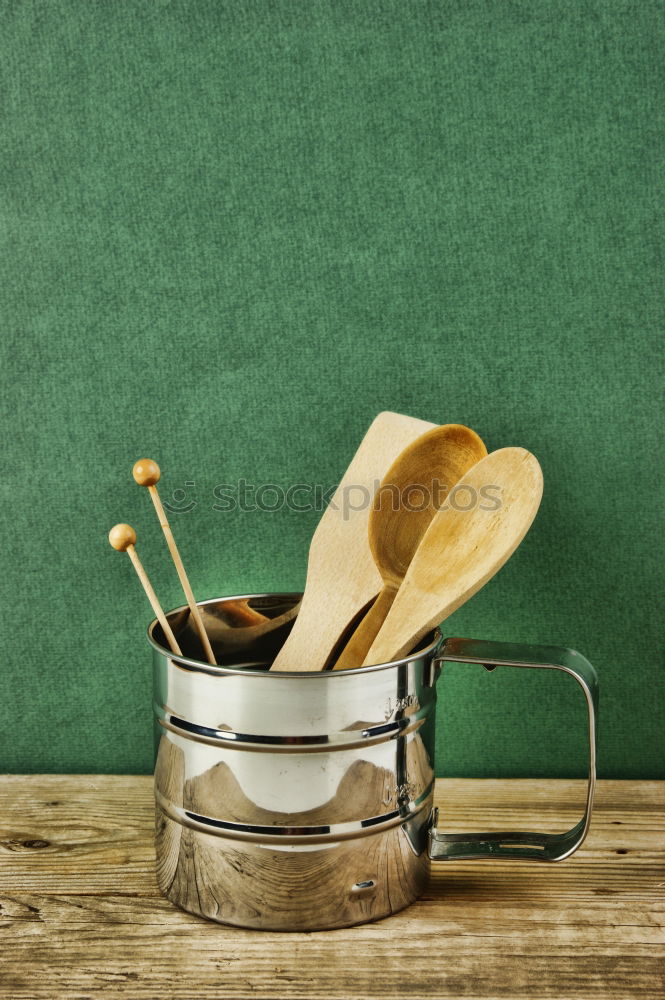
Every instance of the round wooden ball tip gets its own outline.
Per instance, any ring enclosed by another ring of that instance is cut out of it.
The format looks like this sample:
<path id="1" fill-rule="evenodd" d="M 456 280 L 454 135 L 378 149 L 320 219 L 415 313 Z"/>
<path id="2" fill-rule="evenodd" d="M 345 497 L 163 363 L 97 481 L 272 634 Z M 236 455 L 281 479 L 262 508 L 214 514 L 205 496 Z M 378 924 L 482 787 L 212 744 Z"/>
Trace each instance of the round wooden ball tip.
<path id="1" fill-rule="evenodd" d="M 137 484 L 146 487 L 154 485 L 159 481 L 161 474 L 160 469 L 157 463 L 150 459 L 142 458 L 137 461 L 133 467 L 133 476 Z"/>
<path id="2" fill-rule="evenodd" d="M 121 523 L 116 525 L 110 530 L 108 538 L 110 543 L 113 548 L 119 551 L 126 551 L 130 545 L 135 545 L 137 538 L 136 533 L 130 525 L 125 523 Z"/>

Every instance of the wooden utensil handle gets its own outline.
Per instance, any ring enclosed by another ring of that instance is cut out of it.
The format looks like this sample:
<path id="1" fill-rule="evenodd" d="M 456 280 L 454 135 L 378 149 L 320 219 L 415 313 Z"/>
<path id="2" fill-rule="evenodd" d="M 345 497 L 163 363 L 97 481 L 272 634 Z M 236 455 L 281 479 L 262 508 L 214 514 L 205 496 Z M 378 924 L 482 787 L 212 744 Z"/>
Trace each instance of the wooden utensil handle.
<path id="1" fill-rule="evenodd" d="M 332 670 L 349 669 L 361 666 L 382 626 L 397 593 L 397 588 L 385 585 L 369 610 L 358 626 L 334 665 Z"/>
<path id="2" fill-rule="evenodd" d="M 189 581 L 158 492 L 156 485 L 151 485 L 147 487 L 150 494 L 171 555 L 188 603 L 195 627 L 209 663 L 216 666 L 216 660 L 208 637 Z"/>
<path id="3" fill-rule="evenodd" d="M 169 624 L 158 600 L 154 590 L 133 545 L 129 544 L 126 549 L 152 608 L 162 628 L 171 651 L 178 655 L 182 655 L 181 649 Z"/>

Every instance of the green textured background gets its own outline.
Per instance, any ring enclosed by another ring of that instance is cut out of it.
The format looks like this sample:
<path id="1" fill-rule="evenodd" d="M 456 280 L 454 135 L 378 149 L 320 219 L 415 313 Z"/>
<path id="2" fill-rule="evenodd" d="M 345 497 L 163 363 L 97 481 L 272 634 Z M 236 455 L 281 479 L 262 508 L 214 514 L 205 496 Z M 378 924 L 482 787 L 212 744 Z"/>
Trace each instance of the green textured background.
<path id="1" fill-rule="evenodd" d="M 395 2 L 247 2 L 119 2 L 2 0 L 1 254 L 3 605 L 1 770 L 144 772 L 152 769 L 150 657 L 143 633 L 151 614 L 126 559 L 110 551 L 105 534 L 118 519 L 136 524 L 143 559 L 167 608 L 182 602 L 148 499 L 130 480 L 132 461 L 146 453 L 162 464 L 164 500 L 190 480 L 195 509 L 172 519 L 197 596 L 301 587 L 315 514 L 214 512 L 212 488 L 233 481 L 335 483 L 375 413 L 390 408 L 437 422 L 460 421 L 476 427 L 491 448 L 518 443 L 535 451 L 544 468 L 546 492 L 534 529 L 508 566 L 446 625 L 450 634 L 572 645 L 590 657 L 601 677 L 600 768 L 602 776 L 664 778 L 662 622 L 662 296 L 665 6 L 660 2 Z M 439 769 L 451 774 L 576 775 L 584 772 L 583 701 L 571 679 L 450 667 L 441 683 Z"/>

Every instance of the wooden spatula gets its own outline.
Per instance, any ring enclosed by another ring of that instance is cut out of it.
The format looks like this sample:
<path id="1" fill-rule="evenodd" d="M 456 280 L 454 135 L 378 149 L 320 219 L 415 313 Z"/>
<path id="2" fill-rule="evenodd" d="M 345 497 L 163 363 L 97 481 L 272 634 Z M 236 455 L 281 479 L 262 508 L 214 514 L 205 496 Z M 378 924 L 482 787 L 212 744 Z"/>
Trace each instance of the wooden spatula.
<path id="1" fill-rule="evenodd" d="M 506 562 L 526 534 L 537 512 L 542 495 L 543 481 L 539 463 L 531 453 L 521 448 L 504 448 L 491 453 L 464 475 L 449 496 L 447 503 L 434 517 L 424 535 L 383 624 L 362 665 L 386 663 L 408 654 L 425 635 L 457 609 L 483 586 Z"/>
<path id="2" fill-rule="evenodd" d="M 275 671 L 321 671 L 347 627 L 379 592 L 382 581 L 371 554 L 368 541 L 368 522 L 375 492 L 391 464 L 406 446 L 436 425 L 386 410 L 374 419 L 315 531 L 310 546 L 305 590 L 301 606 L 292 631 L 271 667 Z"/>

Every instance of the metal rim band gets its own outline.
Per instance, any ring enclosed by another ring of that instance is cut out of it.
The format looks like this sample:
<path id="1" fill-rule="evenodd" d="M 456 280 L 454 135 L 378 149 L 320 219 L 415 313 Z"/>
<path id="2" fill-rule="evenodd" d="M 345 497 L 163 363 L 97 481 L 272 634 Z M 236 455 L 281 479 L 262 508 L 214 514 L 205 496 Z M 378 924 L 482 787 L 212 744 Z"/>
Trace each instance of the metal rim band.
<path id="1" fill-rule="evenodd" d="M 238 677 L 239 672 L 245 677 L 282 678 L 290 678 L 293 682 L 340 678 L 384 670 L 406 665 L 416 659 L 427 658 L 435 653 L 442 640 L 440 630 L 436 630 L 432 642 L 403 658 L 387 663 L 336 671 L 299 671 L 295 672 L 255 670 L 251 669 L 253 664 L 239 664 L 232 667 L 215 665 L 183 656 L 179 656 L 158 643 L 152 634 L 158 623 L 156 619 L 149 624 L 147 631 L 148 641 L 159 654 L 185 669 L 192 669 L 213 675 L 224 674 Z M 223 598 L 215 598 L 205 601 L 197 602 L 197 606 L 218 605 L 222 600 L 235 601 L 259 599 L 271 596 L 267 594 L 250 594 L 248 595 L 229 595 Z M 189 610 L 187 604 L 166 612 L 166 617 Z M 301 593 L 283 594 L 284 597 L 301 598 Z"/>
<path id="2" fill-rule="evenodd" d="M 331 843 L 368 836 L 403 824 L 427 808 L 431 812 L 431 800 L 434 785 L 432 781 L 418 798 L 401 809 L 392 810 L 380 816 L 337 824 L 306 827 L 291 827 L 269 826 L 231 822 L 200 814 L 176 805 L 162 795 L 159 789 L 155 788 L 155 797 L 157 805 L 165 815 L 180 825 L 208 835 L 254 843 L 306 845 L 320 843 Z"/>

